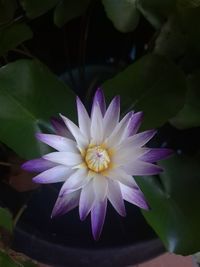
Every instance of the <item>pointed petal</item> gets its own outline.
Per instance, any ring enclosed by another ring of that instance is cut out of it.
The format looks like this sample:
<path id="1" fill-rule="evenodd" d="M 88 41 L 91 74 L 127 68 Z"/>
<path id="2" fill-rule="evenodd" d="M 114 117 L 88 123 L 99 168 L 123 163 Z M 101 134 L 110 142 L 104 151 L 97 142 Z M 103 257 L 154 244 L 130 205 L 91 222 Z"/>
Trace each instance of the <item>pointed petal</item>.
<path id="1" fill-rule="evenodd" d="M 57 135 L 59 135 L 70 139 L 74 139 L 74 138 L 70 132 L 67 128 L 65 124 L 62 119 L 54 117 L 52 118 L 51 119 L 51 123 Z"/>
<path id="2" fill-rule="evenodd" d="M 37 139 L 43 142 L 59 151 L 64 151 L 69 152 L 78 153 L 78 148 L 77 150 L 76 142 L 72 140 L 58 135 L 48 134 L 37 133 L 36 135 Z"/>
<path id="3" fill-rule="evenodd" d="M 148 162 L 152 163 L 157 161 L 160 160 L 164 159 L 172 155 L 173 155 L 174 151 L 170 149 L 160 148 L 161 149 L 152 148 L 154 149 L 150 149 L 149 151 L 139 158 L 142 161 Z"/>
<path id="4" fill-rule="evenodd" d="M 124 134 L 123 139 L 127 138 L 127 137 L 131 136 L 137 132 L 141 124 L 143 117 L 143 112 L 136 112 L 138 113 L 134 113 L 130 119 L 128 124 L 127 127 L 126 133 Z"/>
<path id="5" fill-rule="evenodd" d="M 108 137 L 112 132 L 116 126 L 119 121 L 120 109 L 120 100 L 119 96 L 114 97 L 108 108 L 103 119 L 104 129 L 104 137 Z"/>
<path id="6" fill-rule="evenodd" d="M 132 111 L 128 113 L 127 113 L 120 122 L 116 124 L 116 126 L 106 141 L 107 146 L 110 147 L 114 147 L 120 144 L 122 140 L 122 138 L 127 127 L 129 121 L 133 113 Z"/>
<path id="7" fill-rule="evenodd" d="M 62 196 L 64 194 L 75 191 L 81 188 L 86 184 L 87 184 L 89 180 L 88 176 L 87 169 L 81 168 L 82 169 L 77 169 L 66 181 L 63 185 L 60 191 L 59 196 Z"/>
<path id="8" fill-rule="evenodd" d="M 143 209 L 148 210 L 149 208 L 149 206 L 146 201 L 144 195 L 140 189 L 138 188 L 140 187 L 131 188 L 124 185 L 120 184 L 120 186 L 122 194 L 123 199 Z"/>
<path id="9" fill-rule="evenodd" d="M 129 163 L 125 165 L 124 164 L 124 169 L 127 173 L 127 174 L 135 176 L 134 175 L 142 176 L 145 175 L 154 175 L 158 174 L 164 170 L 160 167 L 156 165 L 149 163 L 137 160 L 133 163 Z"/>
<path id="10" fill-rule="evenodd" d="M 126 216 L 126 212 L 124 202 L 123 200 L 121 191 L 119 183 L 113 180 L 110 180 L 109 178 L 108 185 L 108 198 L 111 203 L 117 212 L 122 216 Z"/>
<path id="11" fill-rule="evenodd" d="M 73 153 L 69 152 L 53 152 L 48 154 L 47 154 L 42 157 L 45 159 L 51 161 L 55 163 L 62 164 L 68 166 L 75 166 L 81 163 L 82 163 L 82 158 L 80 154 Z"/>
<path id="12" fill-rule="evenodd" d="M 83 104 L 79 98 L 77 96 L 76 102 L 77 100 L 77 105 L 78 119 L 79 127 L 82 134 L 87 137 L 88 141 L 90 137 L 90 123 L 91 125 L 90 119 L 88 113 L 85 108 Z"/>
<path id="13" fill-rule="evenodd" d="M 103 140 L 103 120 L 101 111 L 98 103 L 94 103 L 93 106 L 91 117 L 91 133 L 92 143 L 96 144 L 97 145 L 101 144 Z"/>
<path id="14" fill-rule="evenodd" d="M 25 162 L 21 167 L 21 168 L 27 171 L 34 172 L 42 172 L 50 168 L 57 166 L 57 164 L 50 161 L 46 160 L 42 158 L 37 158 L 39 159 L 35 159 Z"/>
<path id="15" fill-rule="evenodd" d="M 93 179 L 93 184 L 95 195 L 97 201 L 103 201 L 105 198 L 107 194 L 108 184 L 107 178 L 103 177 L 105 176 L 100 175 L 96 175 Z"/>
<path id="16" fill-rule="evenodd" d="M 64 116 L 62 115 L 60 115 L 68 128 L 69 129 L 71 133 L 74 137 L 78 145 L 81 149 L 84 149 L 89 143 L 89 142 L 86 136 L 83 135 L 78 127 L 70 120 Z"/>
<path id="17" fill-rule="evenodd" d="M 80 218 L 81 220 L 85 220 L 85 219 L 91 210 L 93 206 L 95 198 L 95 196 L 93 186 L 93 181 L 91 180 L 90 182 L 85 185 L 82 189 L 80 197 L 79 206 L 79 212 Z"/>
<path id="18" fill-rule="evenodd" d="M 58 197 L 52 212 L 51 217 L 56 217 L 54 216 L 62 215 L 68 212 L 78 206 L 79 202 L 80 192 L 80 190 L 64 195 L 61 198 L 60 196 Z"/>
<path id="19" fill-rule="evenodd" d="M 120 148 L 116 150 L 112 157 L 112 161 L 114 165 L 119 166 L 121 166 L 130 162 L 133 162 L 145 154 L 148 153 L 149 149 L 148 148 L 134 147 L 126 145 L 124 147 L 120 147 Z"/>
<path id="20" fill-rule="evenodd" d="M 98 103 L 102 114 L 104 117 L 104 115 L 106 111 L 106 106 L 104 94 L 102 89 L 100 88 L 98 88 L 94 96 L 93 103 L 94 105 L 94 103 Z"/>
<path id="21" fill-rule="evenodd" d="M 98 240 L 102 231 L 103 226 L 105 219 L 106 212 L 107 206 L 107 198 L 105 198 L 103 202 L 96 202 L 94 206 L 91 211 L 91 218 L 92 230 L 93 236 L 95 240 Z"/>
<path id="22" fill-rule="evenodd" d="M 135 135 L 131 136 L 127 138 L 122 142 L 121 143 L 118 148 L 119 150 L 121 146 L 122 148 L 126 146 L 126 147 L 130 147 L 131 146 L 132 148 L 136 147 L 140 147 L 145 145 L 149 140 L 153 138 L 153 137 L 156 133 L 156 131 L 154 130 L 149 130 L 142 132 Z"/>
<path id="23" fill-rule="evenodd" d="M 117 169 L 112 169 L 108 172 L 107 176 L 111 179 L 115 181 L 117 181 L 130 187 L 135 187 L 135 182 L 134 178 L 130 175 L 127 174 L 126 171 L 120 168 L 115 168 Z"/>
<path id="24" fill-rule="evenodd" d="M 65 181 L 74 171 L 65 166 L 60 165 L 55 167 L 54 167 L 41 173 L 33 178 L 33 181 L 37 183 L 45 183 L 43 184 L 50 183 L 55 183 Z"/>

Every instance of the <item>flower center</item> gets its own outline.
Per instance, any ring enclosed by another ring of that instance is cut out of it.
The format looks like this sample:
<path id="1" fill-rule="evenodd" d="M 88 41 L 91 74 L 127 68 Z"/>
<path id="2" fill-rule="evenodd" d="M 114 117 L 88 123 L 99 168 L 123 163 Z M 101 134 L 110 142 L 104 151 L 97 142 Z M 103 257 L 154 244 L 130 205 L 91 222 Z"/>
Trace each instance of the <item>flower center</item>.
<path id="1" fill-rule="evenodd" d="M 109 155 L 106 149 L 105 149 L 100 146 L 93 146 L 95 147 L 88 148 L 86 152 L 85 159 L 86 165 L 87 163 L 88 168 L 95 172 L 100 172 L 105 170 L 109 167 L 110 159 Z"/>

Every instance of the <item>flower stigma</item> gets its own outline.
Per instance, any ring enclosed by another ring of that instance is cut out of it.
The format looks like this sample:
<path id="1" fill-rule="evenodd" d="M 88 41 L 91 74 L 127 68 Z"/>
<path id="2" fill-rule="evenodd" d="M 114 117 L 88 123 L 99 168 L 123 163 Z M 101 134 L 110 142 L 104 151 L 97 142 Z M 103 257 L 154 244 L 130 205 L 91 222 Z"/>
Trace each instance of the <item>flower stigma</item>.
<path id="1" fill-rule="evenodd" d="M 86 164 L 89 169 L 93 171 L 98 173 L 108 169 L 110 162 L 110 157 L 108 151 L 100 145 L 97 146 L 89 147 L 86 152 L 85 159 Z"/>

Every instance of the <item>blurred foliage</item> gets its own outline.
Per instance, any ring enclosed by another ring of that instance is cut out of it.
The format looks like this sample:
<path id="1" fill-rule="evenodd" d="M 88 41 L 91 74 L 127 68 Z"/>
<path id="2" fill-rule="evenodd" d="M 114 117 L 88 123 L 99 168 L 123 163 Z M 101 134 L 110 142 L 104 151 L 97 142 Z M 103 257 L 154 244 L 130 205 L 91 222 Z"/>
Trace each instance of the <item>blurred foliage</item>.
<path id="1" fill-rule="evenodd" d="M 74 103 L 75 95 L 70 88 L 61 82 L 43 63 L 36 59 L 26 47 L 26 40 L 30 42 L 35 33 L 31 22 L 47 12 L 56 26 L 65 28 L 66 24 L 79 17 L 86 19 L 86 30 L 81 33 L 83 41 L 80 45 L 80 55 L 78 68 L 80 76 L 84 82 L 84 68 L 86 44 L 88 36 L 88 16 L 91 15 L 96 2 L 101 2 L 107 16 L 117 30 L 123 33 L 132 32 L 139 27 L 143 17 L 153 27 L 152 34 L 148 40 L 143 43 L 144 50 L 142 54 L 138 55 L 136 50 L 137 61 L 128 62 L 108 80 L 102 84 L 108 99 L 117 93 L 121 95 L 123 112 L 131 109 L 144 111 L 145 117 L 143 128 L 162 127 L 167 122 L 179 129 L 187 129 L 200 127 L 200 0 L 101 0 L 18 0 L 0 0 L 0 120 L 1 124 L 0 135 L 0 141 L 16 152 L 20 156 L 26 159 L 36 157 L 44 153 L 44 147 L 36 141 L 34 136 L 36 132 L 44 130 L 50 132 L 51 128 L 49 121 L 52 116 L 62 113 L 72 118 L 74 117 Z M 198 191 L 200 183 L 199 168 L 199 156 L 195 155 L 186 156 L 176 156 L 161 163 L 165 168 L 165 172 L 159 177 L 145 177 L 137 179 L 150 203 L 152 210 L 144 215 L 148 222 L 152 226 L 164 243 L 167 249 L 173 252 L 185 254 L 190 254 L 200 250 L 200 241 L 198 228 L 200 221 L 198 210 L 199 196 Z M 0 209 L 0 229 L 1 237 L 7 233 L 12 234 L 13 224 L 11 216 L 7 210 Z M 14 260 L 8 252 L 0 249 L 0 266 L 39 266 Z M 91 99 L 94 84 L 93 80 L 90 87 L 86 88 L 85 95 L 80 95 L 86 100 Z M 13 51 L 21 54 L 12 56 Z M 5 243 L 6 238 L 1 238 L 1 242 Z M 102 42 L 106 43 L 106 36 Z M 70 72 L 69 77 L 73 78 Z M 102 33 L 106 29 L 102 28 Z"/>

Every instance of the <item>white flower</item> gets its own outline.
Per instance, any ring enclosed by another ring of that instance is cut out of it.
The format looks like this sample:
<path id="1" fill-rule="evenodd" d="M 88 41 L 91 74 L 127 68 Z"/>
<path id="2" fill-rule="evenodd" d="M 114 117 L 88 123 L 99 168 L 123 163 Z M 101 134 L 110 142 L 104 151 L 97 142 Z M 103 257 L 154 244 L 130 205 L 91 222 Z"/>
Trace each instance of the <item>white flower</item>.
<path id="1" fill-rule="evenodd" d="M 57 150 L 58 151 L 43 156 L 41 159 L 37 159 L 26 162 L 23 166 L 25 170 L 40 172 L 33 180 L 38 183 L 51 183 L 62 182 L 64 183 L 61 189 L 52 213 L 52 216 L 65 213 L 78 206 L 79 208 L 80 219 L 84 220 L 90 212 L 91 214 L 92 232 L 95 240 L 99 238 L 104 223 L 107 206 L 107 201 L 109 201 L 118 213 L 122 216 L 126 215 L 124 200 L 136 205 L 144 209 L 149 209 L 144 196 L 132 176 L 149 175 L 158 174 L 162 169 L 158 166 L 152 163 L 169 155 L 171 151 L 167 149 L 152 149 L 145 147 L 145 144 L 157 133 L 153 130 L 137 133 L 143 116 L 142 112 L 130 112 L 120 120 L 120 100 L 118 96 L 114 98 L 106 110 L 105 100 L 102 90 L 98 89 L 94 97 L 92 109 L 90 118 L 79 97 L 77 100 L 78 121 L 79 127 L 74 124 L 71 120 L 61 115 L 62 119 L 66 125 L 64 126 L 58 121 L 52 121 L 57 134 L 37 134 L 38 139 Z"/>

